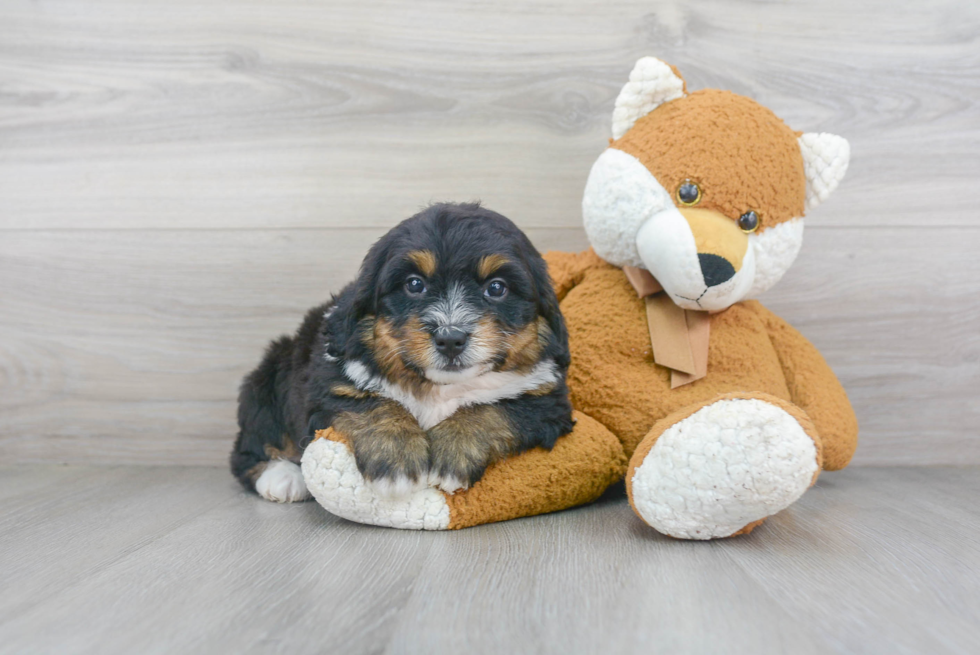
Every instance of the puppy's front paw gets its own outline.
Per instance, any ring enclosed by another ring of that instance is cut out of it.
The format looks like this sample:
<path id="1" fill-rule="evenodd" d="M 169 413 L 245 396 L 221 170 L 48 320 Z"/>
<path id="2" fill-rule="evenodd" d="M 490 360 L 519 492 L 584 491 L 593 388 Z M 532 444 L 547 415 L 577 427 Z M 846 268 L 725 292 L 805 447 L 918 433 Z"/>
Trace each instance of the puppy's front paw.
<path id="1" fill-rule="evenodd" d="M 479 448 L 471 449 L 462 448 L 457 444 L 448 443 L 444 441 L 434 443 L 432 448 L 430 468 L 428 476 L 429 485 L 434 486 L 449 494 L 468 488 L 482 477 L 485 470 L 489 464 L 490 457 Z"/>
<path id="2" fill-rule="evenodd" d="M 287 460 L 271 460 L 255 484 L 255 490 L 262 497 L 273 502 L 286 503 L 306 500 L 310 497 L 300 467 L 296 464 Z"/>
<path id="3" fill-rule="evenodd" d="M 515 452 L 518 439 L 502 409 L 491 405 L 479 405 L 461 409 L 428 431 L 430 455 L 429 472 L 430 483 L 448 493 L 468 488 L 481 479 L 486 469 L 491 463 L 504 459 Z"/>
<path id="4" fill-rule="evenodd" d="M 386 402 L 368 412 L 359 414 L 351 412 L 339 415 L 335 420 L 334 429 L 349 436 L 358 470 L 366 481 L 378 495 L 387 498 L 400 498 L 426 487 L 429 458 L 429 447 L 425 433 L 411 414 L 395 402 Z"/>
<path id="5" fill-rule="evenodd" d="M 429 486 L 420 478 L 414 480 L 404 475 L 397 475 L 392 477 L 384 477 L 367 481 L 373 489 L 380 497 L 391 499 L 398 499 L 412 494 Z"/>
<path id="6" fill-rule="evenodd" d="M 367 482 L 379 496 L 387 498 L 398 498 L 406 496 L 427 486 L 428 462 L 428 446 L 423 440 L 413 439 L 382 441 L 363 437 L 354 441 L 354 452 L 358 468 Z"/>
<path id="7" fill-rule="evenodd" d="M 428 478 L 428 486 L 438 488 L 446 493 L 451 495 L 458 491 L 467 489 L 470 486 L 468 482 L 451 475 L 447 476 L 443 476 L 430 472 Z"/>

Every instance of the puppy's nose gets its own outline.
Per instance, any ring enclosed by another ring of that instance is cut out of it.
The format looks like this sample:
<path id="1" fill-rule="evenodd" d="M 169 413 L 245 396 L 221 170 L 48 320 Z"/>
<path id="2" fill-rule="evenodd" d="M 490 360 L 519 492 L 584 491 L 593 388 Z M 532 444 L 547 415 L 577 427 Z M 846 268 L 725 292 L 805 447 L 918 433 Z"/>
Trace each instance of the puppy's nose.
<path id="1" fill-rule="evenodd" d="M 724 283 L 733 277 L 736 272 L 732 264 L 727 260 L 720 256 L 712 254 L 703 254 L 699 253 L 698 255 L 700 266 L 706 286 L 711 287 Z"/>
<path id="2" fill-rule="evenodd" d="M 460 354 L 464 349 L 468 339 L 468 334 L 460 329 L 452 328 L 438 330 L 435 336 L 435 341 L 436 349 L 442 354 L 450 359 Z"/>

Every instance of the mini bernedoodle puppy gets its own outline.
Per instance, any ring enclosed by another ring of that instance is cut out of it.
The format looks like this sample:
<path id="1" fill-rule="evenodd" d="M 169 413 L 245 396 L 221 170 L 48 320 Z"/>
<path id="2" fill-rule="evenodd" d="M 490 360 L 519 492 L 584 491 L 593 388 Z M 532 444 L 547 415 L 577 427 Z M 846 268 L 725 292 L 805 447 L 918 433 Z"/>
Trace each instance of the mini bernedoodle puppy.
<path id="1" fill-rule="evenodd" d="M 385 496 L 398 496 L 428 485 L 451 493 L 474 484 L 491 463 L 536 446 L 550 447 L 573 427 L 565 378 L 569 360 L 567 333 L 544 261 L 525 235 L 507 218 L 474 204 L 437 204 L 400 223 L 369 250 L 357 279 L 328 302 L 309 311 L 295 336 L 273 341 L 258 368 L 245 378 L 240 391 L 238 417 L 240 429 L 231 458 L 231 469 L 245 487 L 272 501 L 291 502 L 309 498 L 297 461 L 317 430 L 332 426 L 350 438 L 359 469 L 367 481 Z"/>

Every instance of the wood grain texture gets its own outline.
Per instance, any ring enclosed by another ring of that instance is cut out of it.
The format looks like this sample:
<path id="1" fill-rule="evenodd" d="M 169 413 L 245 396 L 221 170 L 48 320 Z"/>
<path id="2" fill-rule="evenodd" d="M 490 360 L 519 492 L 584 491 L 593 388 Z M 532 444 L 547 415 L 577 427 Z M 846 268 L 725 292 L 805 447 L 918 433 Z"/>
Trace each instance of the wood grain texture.
<path id="1" fill-rule="evenodd" d="M 829 202 L 812 213 L 801 261 L 764 301 L 808 335 L 827 356 L 851 394 L 863 428 L 856 463 L 980 463 L 980 346 L 976 327 L 980 306 L 980 184 L 980 4 L 963 0 L 872 2 L 655 1 L 535 3 L 366 0 L 360 3 L 100 0 L 85 3 L 9 1 L 0 5 L 0 462 L 42 460 L 213 464 L 223 461 L 234 431 L 234 390 L 271 336 L 293 330 L 304 310 L 350 279 L 363 252 L 385 229 L 432 200 L 479 198 L 519 222 L 541 248 L 584 248 L 579 204 L 588 169 L 607 141 L 613 100 L 636 58 L 653 53 L 679 66 L 692 89 L 715 86 L 753 96 L 800 130 L 839 132 L 851 141 L 854 156 L 847 179 Z"/>
<path id="2" fill-rule="evenodd" d="M 806 511 L 794 511 L 794 521 L 784 524 L 785 530 L 748 544 L 737 543 L 731 552 L 732 558 L 760 584 L 792 615 L 806 614 L 811 626 L 839 652 L 869 652 L 882 629 L 892 635 L 893 645 L 883 649 L 891 653 L 966 652 L 980 650 L 980 598 L 954 581 L 969 581 L 980 572 L 980 535 L 972 527 L 980 518 L 980 511 L 970 499 L 980 494 L 980 472 L 975 469 L 932 470 L 911 468 L 880 471 L 857 470 L 846 476 L 829 475 L 805 496 Z M 815 569 L 826 572 L 818 580 L 809 576 Z M 864 547 L 869 536 L 880 546 Z M 808 543 L 805 554 L 793 545 Z M 929 627 L 943 625 L 941 632 Z"/>
<path id="3" fill-rule="evenodd" d="M 0 226 L 7 228 L 260 227 L 389 226 L 426 200 L 482 198 L 527 226 L 577 226 L 580 195 L 589 166 L 607 142 L 613 100 L 637 57 L 654 54 L 679 66 L 692 88 L 724 88 L 755 97 L 799 130 L 840 132 L 853 143 L 853 167 L 833 206 L 816 214 L 827 225 L 979 225 L 980 123 L 980 6 L 967 0 L 782 2 L 702 0 L 685 3 L 632 0 L 609 6 L 583 0 L 554 3 L 372 0 L 358 3 L 189 1 L 125 3 L 112 0 L 34 3 L 16 0 L 0 7 Z"/>
<path id="4" fill-rule="evenodd" d="M 81 580 L 108 567 L 195 517 L 208 512 L 213 505 L 235 495 L 237 490 L 214 471 L 178 467 L 140 468 L 120 468 L 106 467 L 80 470 L 69 468 L 47 469 L 42 477 L 33 470 L 28 484 L 18 483 L 19 493 L 4 497 L 6 509 L 0 517 L 0 551 L 4 564 L 0 569 L 0 587 L 6 590 L 31 589 L 30 598 L 25 601 L 24 595 L 7 593 L 0 595 L 0 615 L 9 620 L 65 590 Z"/>
<path id="5" fill-rule="evenodd" d="M 69 653 L 269 652 L 286 653 L 651 653 L 976 653 L 980 641 L 980 514 L 973 501 L 980 489 L 980 470 L 973 468 L 858 468 L 823 476 L 801 501 L 746 537 L 699 544 L 662 537 L 641 523 L 622 498 L 610 496 L 593 505 L 560 513 L 447 533 L 414 533 L 353 524 L 330 516 L 314 503 L 278 506 L 241 491 L 225 471 L 210 468 L 152 467 L 75 468 L 27 467 L 37 487 L 9 497 L 0 509 L 3 609 L 0 615 L 0 653 L 48 652 Z M 0 468 L 0 481 L 12 471 Z"/>

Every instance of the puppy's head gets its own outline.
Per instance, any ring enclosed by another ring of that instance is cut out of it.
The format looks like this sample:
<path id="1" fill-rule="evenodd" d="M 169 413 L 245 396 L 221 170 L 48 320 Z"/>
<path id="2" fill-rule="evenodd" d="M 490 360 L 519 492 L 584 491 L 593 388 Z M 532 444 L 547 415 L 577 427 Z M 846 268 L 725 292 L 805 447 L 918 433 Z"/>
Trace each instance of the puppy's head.
<path id="1" fill-rule="evenodd" d="M 507 218 L 474 204 L 438 204 L 399 224 L 371 248 L 362 266 L 349 315 L 348 357 L 359 350 L 361 359 L 372 363 L 379 374 L 408 388 L 419 383 L 448 384 L 470 380 L 490 371 L 528 372 L 541 361 L 552 360 L 561 370 L 568 367 L 567 335 L 545 263 L 526 236 Z"/>

